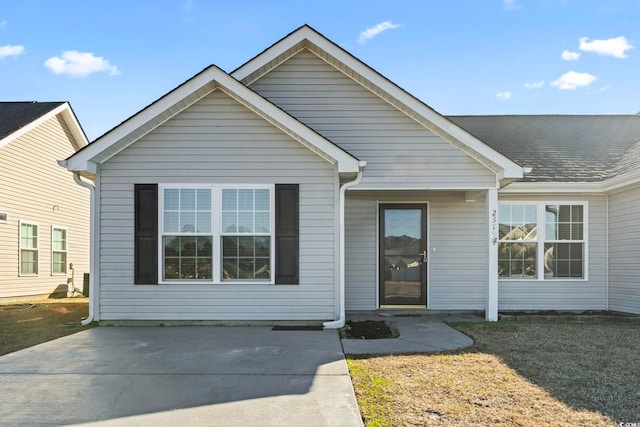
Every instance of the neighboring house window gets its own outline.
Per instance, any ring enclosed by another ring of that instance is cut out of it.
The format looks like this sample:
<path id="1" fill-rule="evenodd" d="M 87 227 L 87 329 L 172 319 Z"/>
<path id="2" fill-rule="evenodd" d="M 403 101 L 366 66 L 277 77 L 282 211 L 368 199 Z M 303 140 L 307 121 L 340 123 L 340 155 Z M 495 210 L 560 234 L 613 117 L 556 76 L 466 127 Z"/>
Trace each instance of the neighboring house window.
<path id="1" fill-rule="evenodd" d="M 8 213 L 6 212 L 0 212 L 0 223 L 8 223 Z"/>
<path id="2" fill-rule="evenodd" d="M 162 280 L 167 282 L 178 281 L 205 281 L 217 283 L 227 281 L 272 281 L 272 274 L 273 186 L 230 187 L 226 186 L 186 187 L 163 186 L 161 190 L 161 247 L 160 268 Z"/>
<path id="3" fill-rule="evenodd" d="M 52 274 L 67 274 L 67 228 L 52 226 Z"/>
<path id="4" fill-rule="evenodd" d="M 20 243 L 20 265 L 19 269 L 20 275 L 30 276 L 31 275 L 38 275 L 38 260 L 39 256 L 38 245 L 38 225 L 34 223 L 20 221 L 20 235 L 19 239 Z"/>
<path id="5" fill-rule="evenodd" d="M 551 279 L 557 278 L 576 279 L 585 279 L 586 239 L 586 203 L 556 204 L 544 203 L 500 204 L 498 272 L 501 278 Z"/>

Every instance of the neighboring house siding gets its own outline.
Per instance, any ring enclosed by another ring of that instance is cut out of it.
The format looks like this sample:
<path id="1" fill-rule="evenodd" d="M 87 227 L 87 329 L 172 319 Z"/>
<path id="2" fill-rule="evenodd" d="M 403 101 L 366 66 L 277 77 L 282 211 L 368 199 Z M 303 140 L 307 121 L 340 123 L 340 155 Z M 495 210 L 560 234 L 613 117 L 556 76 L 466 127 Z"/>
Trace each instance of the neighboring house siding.
<path id="1" fill-rule="evenodd" d="M 376 296 L 378 292 L 377 272 L 378 254 L 378 203 L 410 202 L 414 203 L 428 203 L 428 245 L 429 251 L 428 308 L 433 309 L 484 309 L 486 302 L 486 291 L 488 274 L 487 263 L 488 234 L 485 204 L 483 200 L 472 203 L 465 202 L 463 192 L 421 192 L 409 191 L 387 192 L 365 192 L 351 191 L 347 193 L 346 210 L 346 250 L 345 292 L 346 310 L 372 310 L 377 308 Z"/>
<path id="2" fill-rule="evenodd" d="M 555 279 L 539 280 L 523 279 L 519 280 L 499 279 L 499 310 L 598 310 L 607 309 L 607 267 L 606 196 L 562 195 L 533 196 L 502 195 L 498 196 L 501 202 L 535 201 L 550 202 L 588 202 L 588 235 L 587 248 L 588 252 L 587 265 L 588 280 Z"/>
<path id="3" fill-rule="evenodd" d="M 75 270 L 75 286 L 82 290 L 83 273 L 89 273 L 89 191 L 75 184 L 71 173 L 57 164 L 57 160 L 64 159 L 74 153 L 71 133 L 62 120 L 55 117 L 0 148 L 0 212 L 8 212 L 8 223 L 0 223 L 0 300 L 22 299 L 49 295 L 54 292 L 67 292 L 67 275 L 52 275 L 51 256 L 51 243 L 52 225 L 67 228 L 67 265 L 73 262 Z M 20 220 L 38 223 L 39 268 L 37 276 L 19 276 L 19 224 Z M 71 270 L 67 270 L 70 278 Z"/>
<path id="4" fill-rule="evenodd" d="M 356 157 L 368 162 L 359 188 L 391 189 L 398 188 L 414 189 L 459 188 L 482 188 L 495 187 L 495 174 L 379 97 L 319 58 L 309 51 L 302 51 L 250 85 L 250 87 Z"/>
<path id="5" fill-rule="evenodd" d="M 334 305 L 336 294 L 336 241 L 338 185 L 335 167 L 281 132 L 219 90 L 183 111 L 106 162 L 101 167 L 99 188 L 100 206 L 100 320 L 329 320 L 335 318 Z M 134 285 L 134 183 L 159 183 L 300 184 L 300 285 L 180 284 Z"/>
<path id="6" fill-rule="evenodd" d="M 640 187 L 614 194 L 609 197 L 609 239 L 610 243 L 609 256 L 609 278 L 610 282 L 609 293 L 609 309 L 622 312 L 640 313 Z"/>

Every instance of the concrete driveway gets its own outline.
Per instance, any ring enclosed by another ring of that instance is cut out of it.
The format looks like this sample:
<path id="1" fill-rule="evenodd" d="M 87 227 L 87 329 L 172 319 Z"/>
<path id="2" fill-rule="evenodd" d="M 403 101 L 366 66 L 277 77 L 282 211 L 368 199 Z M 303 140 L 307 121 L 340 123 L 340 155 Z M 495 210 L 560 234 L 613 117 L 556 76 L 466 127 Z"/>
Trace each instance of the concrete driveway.
<path id="1" fill-rule="evenodd" d="M 0 357 L 0 426 L 92 425 L 101 426 L 363 426 L 358 409 L 337 331 L 273 331 L 268 327 L 228 327 L 199 326 L 195 327 L 99 327 Z"/>

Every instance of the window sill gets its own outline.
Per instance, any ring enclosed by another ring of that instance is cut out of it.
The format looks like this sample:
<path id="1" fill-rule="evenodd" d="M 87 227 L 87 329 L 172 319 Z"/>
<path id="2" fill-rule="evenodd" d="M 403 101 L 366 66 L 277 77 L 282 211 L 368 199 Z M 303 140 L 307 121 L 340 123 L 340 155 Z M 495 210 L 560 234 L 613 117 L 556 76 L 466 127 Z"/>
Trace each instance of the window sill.
<path id="1" fill-rule="evenodd" d="M 276 283 L 269 281 L 232 281 L 216 282 L 194 281 L 187 280 L 183 281 L 162 281 L 157 284 L 162 285 L 195 285 L 218 286 L 223 286 L 228 285 L 232 286 L 239 285 L 273 285 Z"/>

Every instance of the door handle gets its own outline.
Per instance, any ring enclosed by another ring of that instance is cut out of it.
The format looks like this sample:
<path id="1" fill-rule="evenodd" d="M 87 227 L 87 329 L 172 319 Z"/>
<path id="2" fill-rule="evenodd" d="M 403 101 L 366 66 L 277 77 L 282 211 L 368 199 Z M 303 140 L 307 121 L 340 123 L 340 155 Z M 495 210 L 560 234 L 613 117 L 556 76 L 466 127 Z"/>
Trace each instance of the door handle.
<path id="1" fill-rule="evenodd" d="M 420 254 L 421 258 L 422 256 L 423 262 L 426 261 L 427 261 L 428 257 L 427 256 L 427 252 L 426 250 L 424 251 Z"/>

